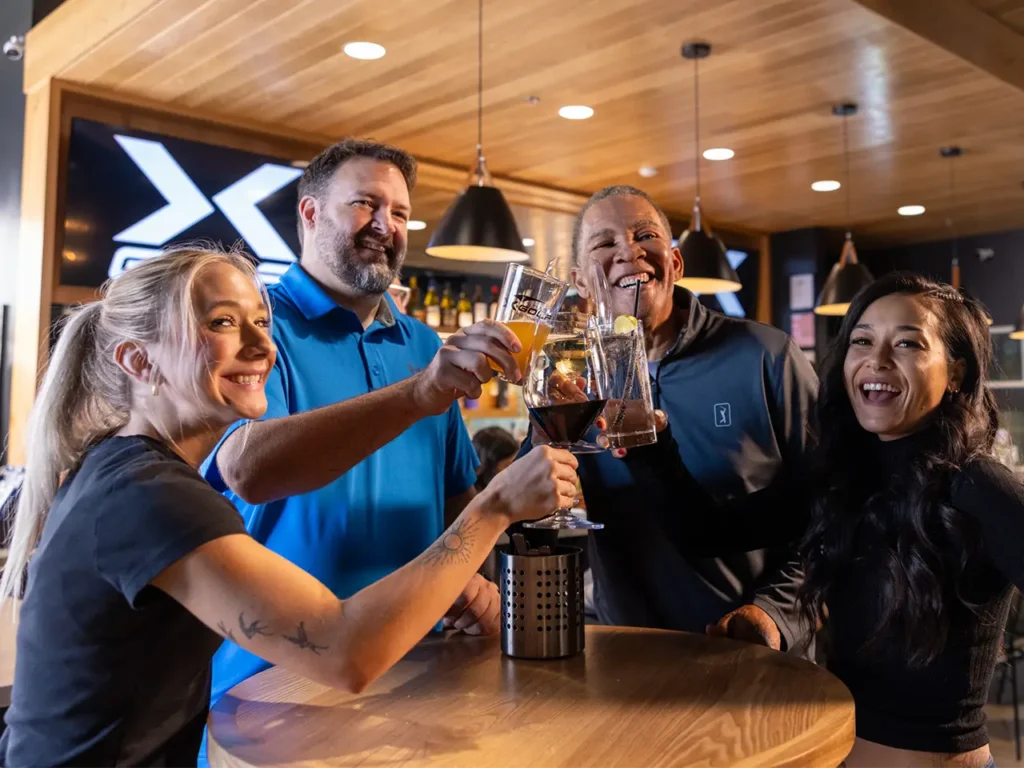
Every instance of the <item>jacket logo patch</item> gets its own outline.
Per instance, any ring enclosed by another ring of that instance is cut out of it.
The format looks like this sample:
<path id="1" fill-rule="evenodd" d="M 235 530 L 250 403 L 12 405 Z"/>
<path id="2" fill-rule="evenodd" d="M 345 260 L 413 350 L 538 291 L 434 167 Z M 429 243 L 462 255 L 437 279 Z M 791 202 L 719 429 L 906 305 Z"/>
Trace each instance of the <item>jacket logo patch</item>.
<path id="1" fill-rule="evenodd" d="M 715 427 L 728 427 L 732 425 L 731 410 L 731 404 L 727 403 L 714 404 L 714 411 Z"/>

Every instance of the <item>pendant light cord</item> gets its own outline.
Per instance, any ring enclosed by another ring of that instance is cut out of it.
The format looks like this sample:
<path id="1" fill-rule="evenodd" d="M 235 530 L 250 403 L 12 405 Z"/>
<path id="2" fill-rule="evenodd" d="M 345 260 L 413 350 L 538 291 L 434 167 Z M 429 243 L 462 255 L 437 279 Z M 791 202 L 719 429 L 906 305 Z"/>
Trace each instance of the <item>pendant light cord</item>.
<path id="1" fill-rule="evenodd" d="M 695 139 L 695 160 L 696 198 L 698 205 L 700 201 L 700 128 L 699 105 L 699 58 L 694 58 L 694 83 Z"/>
<path id="2" fill-rule="evenodd" d="M 950 198 L 952 212 L 950 216 L 950 224 L 952 247 L 952 259 L 955 264 L 958 257 L 956 221 L 955 215 L 957 211 L 956 201 L 955 180 L 955 167 L 956 157 L 955 155 L 950 158 L 949 168 Z"/>
<path id="3" fill-rule="evenodd" d="M 483 22 L 482 18 L 483 10 L 483 0 L 478 0 L 478 142 L 477 144 L 478 166 L 483 157 L 482 152 L 482 101 L 483 79 L 482 74 L 483 42 Z"/>
<path id="4" fill-rule="evenodd" d="M 851 200 L 850 177 L 850 158 L 848 128 L 848 115 L 843 115 L 843 135 L 845 164 L 846 202 L 847 236 L 848 240 L 852 235 Z"/>

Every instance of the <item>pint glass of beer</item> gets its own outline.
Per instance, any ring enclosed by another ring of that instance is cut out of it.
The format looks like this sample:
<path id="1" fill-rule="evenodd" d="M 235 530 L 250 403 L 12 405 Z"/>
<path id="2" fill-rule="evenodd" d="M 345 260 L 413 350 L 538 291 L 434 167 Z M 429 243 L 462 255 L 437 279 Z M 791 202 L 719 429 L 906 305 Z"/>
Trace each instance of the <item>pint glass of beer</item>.
<path id="1" fill-rule="evenodd" d="M 555 277 L 511 262 L 507 267 L 498 303 L 495 319 L 505 325 L 515 334 L 522 344 L 522 350 L 513 356 L 522 374 L 527 374 L 534 351 L 541 348 L 547 339 L 569 287 L 568 283 Z M 495 362 L 491 360 L 491 366 L 501 378 L 507 380 Z M 516 385 L 521 382 L 508 382 Z"/>

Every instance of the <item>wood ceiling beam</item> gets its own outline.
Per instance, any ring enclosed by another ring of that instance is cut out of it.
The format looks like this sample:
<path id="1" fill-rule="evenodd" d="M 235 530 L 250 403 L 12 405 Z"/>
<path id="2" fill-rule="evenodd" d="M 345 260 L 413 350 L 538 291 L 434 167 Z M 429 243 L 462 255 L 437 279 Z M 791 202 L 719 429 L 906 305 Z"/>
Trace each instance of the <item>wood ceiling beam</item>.
<path id="1" fill-rule="evenodd" d="M 852 0 L 854 2 L 935 45 L 953 54 L 986 73 L 1024 92 L 1024 35 L 972 5 L 966 0 Z"/>

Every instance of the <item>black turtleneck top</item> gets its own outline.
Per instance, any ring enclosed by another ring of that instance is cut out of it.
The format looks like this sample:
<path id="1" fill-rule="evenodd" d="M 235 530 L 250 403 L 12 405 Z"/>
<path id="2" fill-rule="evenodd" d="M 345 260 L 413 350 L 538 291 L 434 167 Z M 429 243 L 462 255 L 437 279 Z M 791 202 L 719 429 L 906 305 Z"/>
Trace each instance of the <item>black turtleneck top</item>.
<path id="1" fill-rule="evenodd" d="M 948 503 L 965 517 L 980 538 L 979 555 L 967 563 L 960 587 L 975 606 L 973 610 L 954 598 L 946 602 L 950 625 L 947 641 L 938 656 L 925 666 L 910 666 L 903 638 L 895 634 L 865 648 L 882 611 L 881 566 L 891 551 L 884 543 L 860 536 L 857 561 L 837 579 L 827 600 L 829 644 L 828 668 L 848 686 L 856 703 L 857 737 L 895 748 L 941 753 L 962 753 L 989 743 L 983 711 L 1009 609 L 1014 586 L 1024 587 L 1024 490 L 1007 468 L 990 458 L 977 458 L 951 479 Z M 872 445 L 865 480 L 880 494 L 878 503 L 884 505 L 886 497 L 904 481 L 906 469 L 927 447 L 927 437 L 922 435 Z"/>
<path id="2" fill-rule="evenodd" d="M 890 551 L 884 543 L 860 542 L 856 563 L 834 583 L 828 599 L 828 668 L 848 686 L 855 700 L 857 736 L 889 747 L 937 753 L 961 753 L 989 743 L 983 710 L 1014 587 L 1024 588 L 1024 488 L 1006 467 L 989 458 L 977 458 L 954 477 L 949 490 L 949 504 L 965 516 L 980 537 L 980 555 L 967 564 L 963 581 L 976 611 L 953 599 L 948 605 L 950 624 L 948 639 L 938 657 L 925 666 L 911 667 L 902 637 L 895 633 L 864 649 L 881 615 L 881 564 Z M 679 489 L 679 510 L 661 522 L 683 549 L 706 555 L 793 543 L 804 532 L 797 529 L 779 530 L 776 516 L 764 515 L 765 503 L 806 504 L 806 500 L 762 497 L 779 494 L 771 488 L 719 506 L 687 472 L 668 433 L 661 434 L 658 445 L 631 451 L 626 460 L 661 475 L 671 473 Z M 927 434 L 889 442 L 871 440 L 864 466 L 864 479 L 884 505 L 885 489 L 897 490 L 911 462 L 928 446 Z"/>

